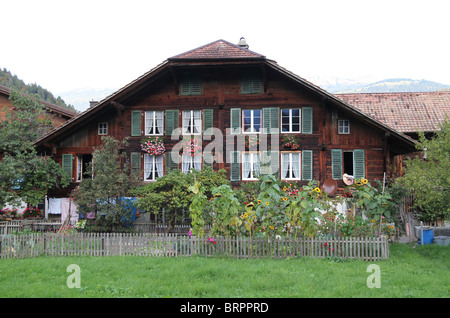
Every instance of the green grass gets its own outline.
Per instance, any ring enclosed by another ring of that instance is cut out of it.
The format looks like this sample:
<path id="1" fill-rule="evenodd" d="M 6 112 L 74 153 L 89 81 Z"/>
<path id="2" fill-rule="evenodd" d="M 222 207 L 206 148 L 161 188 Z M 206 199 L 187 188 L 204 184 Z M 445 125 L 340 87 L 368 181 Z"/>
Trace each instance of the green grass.
<path id="1" fill-rule="evenodd" d="M 367 272 L 368 262 L 356 260 L 302 258 L 278 259 L 242 259 L 189 257 L 167 258 L 123 256 L 119 257 L 44 257 L 25 259 L 0 259 L 0 297 L 17 298 L 80 298 L 87 297 L 94 298 L 141 297 L 164 298 L 301 298 L 305 297 L 334 298 L 388 298 L 404 297 L 425 298 L 448 298 L 450 294 L 450 247 L 431 245 L 413 247 L 412 245 L 391 244 L 391 256 L 388 260 L 373 262 L 381 267 L 381 288 L 368 288 L 366 282 L 371 273 Z M 69 274 L 66 267 L 71 264 L 77 264 L 81 271 L 81 288 L 68 288 L 66 282 Z"/>

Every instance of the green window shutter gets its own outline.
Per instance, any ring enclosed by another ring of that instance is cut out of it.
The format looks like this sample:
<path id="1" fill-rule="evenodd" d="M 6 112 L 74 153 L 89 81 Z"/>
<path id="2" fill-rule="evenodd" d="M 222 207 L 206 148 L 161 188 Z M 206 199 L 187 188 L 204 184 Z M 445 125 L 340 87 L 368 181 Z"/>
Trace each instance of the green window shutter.
<path id="1" fill-rule="evenodd" d="M 303 107 L 302 110 L 302 133 L 305 134 L 312 134 L 313 128 L 313 108 L 311 107 Z"/>
<path id="2" fill-rule="evenodd" d="M 204 109 L 203 112 L 203 133 L 208 135 L 212 135 L 212 132 L 210 131 L 206 133 L 205 132 L 207 129 L 212 128 L 213 128 L 213 109 Z"/>
<path id="3" fill-rule="evenodd" d="M 269 134 L 274 133 L 278 133 L 279 131 L 279 108 L 277 107 L 272 107 L 270 108 L 263 108 L 262 112 L 263 122 L 262 126 L 263 128 L 263 133 Z"/>
<path id="4" fill-rule="evenodd" d="M 242 78 L 241 87 L 241 94 L 260 94 L 262 91 L 262 82 L 258 75 L 247 75 Z"/>
<path id="5" fill-rule="evenodd" d="M 342 164 L 343 160 L 342 155 L 342 150 L 340 149 L 332 149 L 331 152 L 331 156 L 332 174 L 332 178 L 336 180 L 338 180 L 342 178 Z"/>
<path id="6" fill-rule="evenodd" d="M 231 134 L 240 134 L 241 132 L 241 109 L 239 108 L 231 108 L 230 111 L 230 122 Z"/>
<path id="7" fill-rule="evenodd" d="M 62 157 L 62 166 L 63 170 L 67 173 L 71 182 L 73 175 L 73 155 L 71 154 L 63 154 Z"/>
<path id="8" fill-rule="evenodd" d="M 353 150 L 353 159 L 354 175 L 354 179 L 365 178 L 365 151 L 361 149 L 357 150 Z"/>
<path id="9" fill-rule="evenodd" d="M 180 95 L 201 95 L 201 91 L 202 83 L 200 79 L 185 79 L 181 81 L 180 86 Z"/>
<path id="10" fill-rule="evenodd" d="M 230 154 L 231 159 L 230 164 L 230 181 L 240 181 L 241 179 L 240 172 L 241 168 L 240 161 L 240 151 L 231 151 Z"/>
<path id="11" fill-rule="evenodd" d="M 141 154 L 137 152 L 133 152 L 130 154 L 130 158 L 131 166 L 132 171 L 140 171 L 141 169 Z"/>
<path id="12" fill-rule="evenodd" d="M 178 163 L 173 160 L 172 155 L 170 151 L 169 151 L 165 153 L 165 157 L 166 169 L 167 171 L 170 170 L 178 169 L 179 167 Z"/>
<path id="13" fill-rule="evenodd" d="M 206 166 L 211 167 L 213 166 L 213 156 L 211 151 L 203 151 L 203 162 Z"/>
<path id="14" fill-rule="evenodd" d="M 169 136 L 172 134 L 173 130 L 178 128 L 179 122 L 179 111 L 177 110 L 166 110 L 165 113 L 165 126 L 166 130 L 165 134 Z"/>
<path id="15" fill-rule="evenodd" d="M 307 181 L 313 180 L 313 154 L 312 150 L 303 150 L 302 153 L 302 158 L 301 162 L 302 166 L 302 180 L 309 180 Z"/>
<path id="16" fill-rule="evenodd" d="M 141 111 L 132 111 L 131 114 L 131 136 L 141 136 Z"/>

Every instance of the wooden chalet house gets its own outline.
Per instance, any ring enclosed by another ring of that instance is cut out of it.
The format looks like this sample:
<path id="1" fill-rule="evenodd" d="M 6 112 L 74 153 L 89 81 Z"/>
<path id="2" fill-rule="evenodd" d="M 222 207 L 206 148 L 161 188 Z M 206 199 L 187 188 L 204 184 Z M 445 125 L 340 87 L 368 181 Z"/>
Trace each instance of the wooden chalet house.
<path id="1" fill-rule="evenodd" d="M 298 76 L 262 55 L 250 50 L 242 38 L 239 44 L 232 44 L 222 39 L 170 58 L 119 90 L 38 140 L 36 144 L 42 152 L 52 153 L 54 159 L 62 165 L 70 175 L 75 186 L 83 177 L 84 164 L 91 160 L 94 148 L 100 145 L 102 136 L 108 135 L 120 140 L 129 136 L 129 145 L 124 149 L 129 156 L 133 168 L 139 169 L 143 182 L 152 182 L 172 169 L 180 169 L 186 171 L 211 166 L 216 170 L 225 168 L 234 187 L 244 182 L 255 180 L 260 173 L 275 173 L 283 180 L 304 183 L 314 179 L 323 182 L 328 179 L 336 179 L 341 186 L 343 173 L 347 173 L 357 178 L 382 179 L 384 172 L 389 173 L 394 156 L 414 151 L 414 140 L 368 116 L 356 108 Z M 178 128 L 179 136 L 188 135 L 200 139 L 203 151 L 201 156 L 170 156 L 171 151 L 180 141 L 172 139 L 172 131 Z M 157 136 L 164 140 L 166 151 L 165 155 L 151 155 L 141 151 L 141 139 L 146 136 Z M 238 142 L 246 136 L 257 137 L 260 141 L 259 147 L 238 147 Z M 299 147 L 284 146 L 283 137 L 296 137 Z M 261 148 L 263 139 L 268 146 Z M 214 140 L 216 148 L 209 147 Z"/>

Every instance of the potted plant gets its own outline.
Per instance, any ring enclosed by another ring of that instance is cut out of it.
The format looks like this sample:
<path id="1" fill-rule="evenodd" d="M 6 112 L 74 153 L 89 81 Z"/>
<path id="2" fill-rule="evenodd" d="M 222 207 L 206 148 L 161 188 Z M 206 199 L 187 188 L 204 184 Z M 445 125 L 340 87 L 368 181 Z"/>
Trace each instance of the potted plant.
<path id="1" fill-rule="evenodd" d="M 149 153 L 151 155 L 163 155 L 166 151 L 163 137 L 159 136 L 154 136 L 148 137 L 149 136 L 142 138 L 141 143 L 141 147 L 142 151 Z"/>
<path id="2" fill-rule="evenodd" d="M 184 154 L 192 156 L 197 155 L 198 155 L 202 153 L 202 145 L 199 139 L 200 138 L 190 137 L 185 137 L 182 142 L 183 155 Z"/>
<path id="3" fill-rule="evenodd" d="M 250 136 L 245 136 L 245 147 L 247 150 L 250 149 L 258 147 L 260 142 L 259 137 L 258 135 L 252 135 Z"/>
<path id="4" fill-rule="evenodd" d="M 282 146 L 289 149 L 294 150 L 300 149 L 300 143 L 296 137 L 292 136 L 283 136 L 282 139 Z"/>

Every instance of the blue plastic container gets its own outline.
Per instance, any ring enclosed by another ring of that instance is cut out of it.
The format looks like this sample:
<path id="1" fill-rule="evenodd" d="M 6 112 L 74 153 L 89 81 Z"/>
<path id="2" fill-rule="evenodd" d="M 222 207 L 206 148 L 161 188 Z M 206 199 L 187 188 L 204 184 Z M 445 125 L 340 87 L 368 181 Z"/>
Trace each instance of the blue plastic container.
<path id="1" fill-rule="evenodd" d="M 432 244 L 433 242 L 434 235 L 433 234 L 433 230 L 431 229 L 426 229 L 428 230 L 423 229 L 423 244 Z M 421 239 L 419 235 L 419 244 L 422 245 Z"/>

